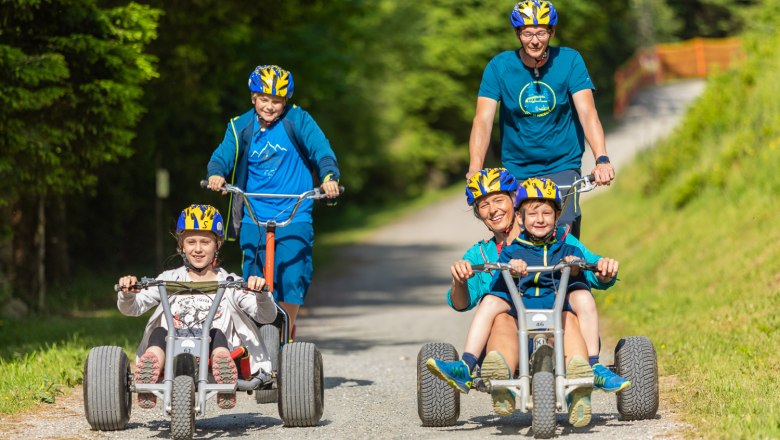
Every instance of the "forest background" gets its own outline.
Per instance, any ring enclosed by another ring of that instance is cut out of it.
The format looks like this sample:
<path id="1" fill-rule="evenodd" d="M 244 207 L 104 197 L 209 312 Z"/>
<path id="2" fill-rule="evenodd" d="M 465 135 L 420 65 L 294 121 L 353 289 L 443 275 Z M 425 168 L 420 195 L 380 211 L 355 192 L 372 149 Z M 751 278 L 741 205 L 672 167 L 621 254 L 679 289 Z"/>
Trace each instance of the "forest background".
<path id="1" fill-rule="evenodd" d="M 210 154 L 222 138 L 228 119 L 250 109 L 247 76 L 257 64 L 278 64 L 293 72 L 296 87 L 293 102 L 311 113 L 326 133 L 340 161 L 342 183 L 348 189 L 336 208 L 316 209 L 318 231 L 359 227 L 373 210 L 401 204 L 462 180 L 468 163 L 468 140 L 482 69 L 494 54 L 520 47 L 507 18 L 514 2 L 435 0 L 422 3 L 408 0 L 165 1 L 5 0 L 0 5 L 0 181 L 5 184 L 0 196 L 0 305 L 13 299 L 40 314 L 105 305 L 91 302 L 101 296 L 84 294 L 82 279 L 111 278 L 132 268 L 139 274 L 156 275 L 174 248 L 170 233 L 182 207 L 197 200 L 226 209 L 226 200 L 199 188 Z M 560 0 L 555 3 L 561 17 L 553 44 L 573 47 L 583 54 L 597 89 L 597 101 L 603 121 L 609 125 L 613 92 L 612 75 L 638 48 L 696 37 L 736 36 L 755 23 L 751 18 L 766 2 L 759 0 Z M 158 198 L 158 177 L 169 175 L 168 195 Z M 498 151 L 496 129 L 492 151 Z"/>

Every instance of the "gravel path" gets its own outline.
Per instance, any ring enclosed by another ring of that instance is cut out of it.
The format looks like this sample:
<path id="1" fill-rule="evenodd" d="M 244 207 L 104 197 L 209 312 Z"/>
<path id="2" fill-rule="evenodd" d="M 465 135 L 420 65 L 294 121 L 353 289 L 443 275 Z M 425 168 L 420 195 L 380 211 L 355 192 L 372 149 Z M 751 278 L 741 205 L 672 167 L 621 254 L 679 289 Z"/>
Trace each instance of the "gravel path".
<path id="1" fill-rule="evenodd" d="M 240 394 L 238 407 L 229 411 L 218 410 L 211 399 L 206 416 L 196 420 L 196 438 L 329 438 L 350 439 L 373 438 L 481 438 L 494 435 L 530 435 L 531 415 L 520 413 L 501 418 L 491 413 L 489 396 L 475 392 L 462 397 L 459 424 L 446 428 L 423 428 L 417 415 L 415 362 L 419 348 L 428 341 L 448 341 L 460 349 L 472 314 L 451 312 L 443 296 L 450 281 L 448 267 L 466 248 L 487 234 L 459 196 L 431 205 L 378 231 L 363 244 L 341 249 L 337 265 L 317 273 L 298 332 L 300 340 L 314 342 L 323 354 L 325 373 L 325 412 L 318 428 L 283 428 L 275 404 L 257 405 L 252 396 Z M 83 416 L 81 389 L 76 389 L 56 402 L 17 416 L 0 418 L 0 438 L 77 439 L 134 439 L 169 438 L 168 421 L 159 408 L 145 411 L 135 407 L 127 430 L 118 432 L 92 432 Z M 638 149 L 647 148 L 672 129 L 688 103 L 700 93 L 704 84 L 694 81 L 654 88 L 641 94 L 626 115 L 622 124 L 607 136 L 610 155 L 620 177 L 620 165 L 626 163 Z M 647 439 L 672 436 L 685 426 L 675 422 L 663 401 L 657 419 L 627 423 L 618 418 L 614 396 L 594 392 L 593 423 L 587 428 L 573 429 L 566 426 L 564 414 L 558 414 L 559 435 L 577 433 L 577 438 Z M 605 349 L 611 350 L 619 335 L 605 335 Z M 587 171 L 593 166 L 588 152 L 584 166 Z"/>

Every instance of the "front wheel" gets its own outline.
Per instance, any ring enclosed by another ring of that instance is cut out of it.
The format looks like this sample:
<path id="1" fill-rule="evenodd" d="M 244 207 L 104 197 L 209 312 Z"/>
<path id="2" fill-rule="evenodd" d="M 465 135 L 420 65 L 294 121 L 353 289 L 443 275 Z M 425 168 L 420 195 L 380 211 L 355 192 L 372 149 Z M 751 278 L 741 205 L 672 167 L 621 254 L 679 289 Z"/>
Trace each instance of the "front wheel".
<path id="1" fill-rule="evenodd" d="M 187 375 L 174 377 L 171 400 L 171 437 L 175 440 L 189 440 L 193 438 L 195 427 L 195 411 L 194 407 L 195 397 L 195 386 L 192 377 Z"/>
<path id="2" fill-rule="evenodd" d="M 632 336 L 621 339 L 618 343 L 615 350 L 615 365 L 616 373 L 630 381 L 630 387 L 617 393 L 617 403 L 618 411 L 624 420 L 636 420 L 651 419 L 655 417 L 659 406 L 658 368 L 656 354 L 653 344 L 646 336 Z"/>
<path id="3" fill-rule="evenodd" d="M 132 405 L 132 394 L 129 388 L 131 374 L 129 361 L 126 355 L 120 347 L 110 346 L 102 346 L 91 349 L 84 365 L 83 396 L 86 419 L 93 430 L 109 431 L 126 429 L 130 416 Z"/>
<path id="4" fill-rule="evenodd" d="M 460 397 L 459 393 L 442 380 L 433 375 L 427 368 L 426 363 L 429 358 L 434 358 L 446 361 L 455 361 L 459 359 L 456 349 L 449 343 L 436 342 L 425 344 L 419 351 L 417 361 L 417 391 L 418 413 L 423 425 L 427 427 L 442 427 L 455 425 L 458 419 L 460 410 Z"/>
<path id="5" fill-rule="evenodd" d="M 556 420 L 555 415 L 556 403 L 555 380 L 553 373 L 545 371 L 541 371 L 534 374 L 532 380 L 532 400 L 533 404 L 532 413 L 532 427 L 534 438 L 550 438 L 554 437 L 556 429 Z"/>

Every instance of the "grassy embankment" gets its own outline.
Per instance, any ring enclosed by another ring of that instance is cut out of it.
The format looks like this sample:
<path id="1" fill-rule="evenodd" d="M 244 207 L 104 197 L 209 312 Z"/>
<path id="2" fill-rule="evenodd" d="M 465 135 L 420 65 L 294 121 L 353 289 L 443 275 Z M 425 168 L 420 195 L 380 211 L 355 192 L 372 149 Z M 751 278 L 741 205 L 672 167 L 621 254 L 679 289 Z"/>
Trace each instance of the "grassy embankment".
<path id="1" fill-rule="evenodd" d="M 616 186 L 587 203 L 583 241 L 603 254 L 613 256 L 621 261 L 621 283 L 600 298 L 600 307 L 615 335 L 644 334 L 654 340 L 663 377 L 662 399 L 695 428 L 690 434 L 707 438 L 780 438 L 780 229 L 778 225 L 780 198 L 780 73 L 780 33 L 772 37 L 763 34 L 759 44 L 750 38 L 745 40 L 749 58 L 739 71 L 710 80 L 706 91 L 674 134 L 652 151 L 642 154 L 632 167 L 621 170 Z"/>

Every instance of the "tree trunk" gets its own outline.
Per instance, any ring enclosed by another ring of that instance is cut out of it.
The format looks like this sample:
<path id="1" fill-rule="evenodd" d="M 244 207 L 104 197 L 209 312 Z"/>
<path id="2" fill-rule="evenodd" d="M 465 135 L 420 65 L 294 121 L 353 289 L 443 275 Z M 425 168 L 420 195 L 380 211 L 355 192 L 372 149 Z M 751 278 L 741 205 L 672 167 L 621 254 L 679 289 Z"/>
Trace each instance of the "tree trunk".
<path id="1" fill-rule="evenodd" d="M 21 300 L 30 308 L 34 307 L 36 303 L 34 295 L 35 289 L 35 269 L 34 246 L 36 221 L 34 223 L 36 205 L 31 195 L 23 195 L 16 199 L 11 210 L 11 224 L 13 233 L 12 244 L 12 262 L 9 272 L 9 281 L 12 288 L 13 296 Z"/>
<path id="2" fill-rule="evenodd" d="M 37 249 L 36 256 L 36 273 L 37 311 L 43 311 L 45 307 L 46 287 L 46 273 L 45 269 L 46 245 L 46 236 L 45 195 L 38 196 L 37 211 L 37 226 L 35 236 L 35 245 Z"/>
<path id="3" fill-rule="evenodd" d="M 46 221 L 51 227 L 46 230 L 47 237 L 46 260 L 46 269 L 48 282 L 53 285 L 61 285 L 70 281 L 71 277 L 71 264 L 69 251 L 68 232 L 68 213 L 64 197 L 60 196 L 54 196 L 49 198 L 47 205 L 48 209 Z"/>

